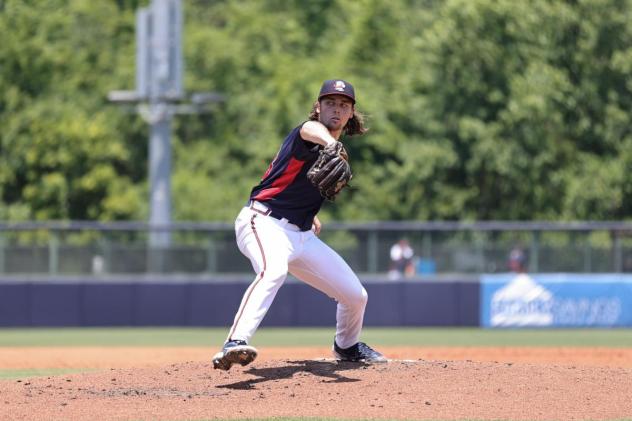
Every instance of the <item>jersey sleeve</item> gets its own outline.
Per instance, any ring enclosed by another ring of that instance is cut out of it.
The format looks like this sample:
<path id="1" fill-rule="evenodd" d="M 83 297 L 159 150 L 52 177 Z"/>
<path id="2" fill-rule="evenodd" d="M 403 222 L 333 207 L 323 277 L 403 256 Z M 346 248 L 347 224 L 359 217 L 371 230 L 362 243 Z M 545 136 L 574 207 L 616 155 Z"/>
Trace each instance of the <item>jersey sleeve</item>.
<path id="1" fill-rule="evenodd" d="M 305 122 L 303 123 L 293 130 L 297 131 L 294 137 L 294 143 L 293 148 L 295 152 L 295 157 L 303 161 L 308 161 L 314 159 L 319 149 L 319 145 L 315 143 L 309 141 L 302 138 L 300 134 L 300 130 Z"/>

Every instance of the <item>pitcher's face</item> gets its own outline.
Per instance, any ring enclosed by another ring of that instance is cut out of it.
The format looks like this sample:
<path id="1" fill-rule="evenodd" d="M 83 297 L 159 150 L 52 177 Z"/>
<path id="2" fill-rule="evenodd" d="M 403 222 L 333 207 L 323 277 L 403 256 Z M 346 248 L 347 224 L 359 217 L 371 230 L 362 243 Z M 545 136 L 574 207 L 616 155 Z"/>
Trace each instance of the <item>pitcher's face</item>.
<path id="1" fill-rule="evenodd" d="M 331 131 L 341 131 L 346 125 L 348 121 L 353 115 L 354 109 L 353 102 L 348 97 L 341 95 L 329 95 L 322 98 L 321 99 L 318 106 L 319 117 L 319 121 Z"/>

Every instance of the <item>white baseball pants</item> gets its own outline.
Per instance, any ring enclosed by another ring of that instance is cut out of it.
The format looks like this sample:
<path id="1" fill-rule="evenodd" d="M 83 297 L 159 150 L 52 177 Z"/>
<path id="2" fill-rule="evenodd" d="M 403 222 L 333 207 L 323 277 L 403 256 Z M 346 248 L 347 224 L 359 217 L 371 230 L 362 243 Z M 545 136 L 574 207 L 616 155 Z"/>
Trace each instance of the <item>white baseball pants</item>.
<path id="1" fill-rule="evenodd" d="M 358 342 L 363 322 L 363 318 L 368 296 L 366 291 L 353 271 L 339 255 L 316 236 L 313 231 L 300 231 L 298 227 L 285 219 L 279 220 L 267 215 L 269 211 L 265 205 L 255 201 L 252 206 L 243 208 L 235 222 L 236 240 L 240 251 L 249 258 L 257 275 L 244 294 L 227 339 L 239 339 L 249 342 L 271 305 L 277 292 L 285 280 L 288 272 L 302 281 L 323 292 L 337 301 L 336 343 L 343 348 L 347 348 Z"/>

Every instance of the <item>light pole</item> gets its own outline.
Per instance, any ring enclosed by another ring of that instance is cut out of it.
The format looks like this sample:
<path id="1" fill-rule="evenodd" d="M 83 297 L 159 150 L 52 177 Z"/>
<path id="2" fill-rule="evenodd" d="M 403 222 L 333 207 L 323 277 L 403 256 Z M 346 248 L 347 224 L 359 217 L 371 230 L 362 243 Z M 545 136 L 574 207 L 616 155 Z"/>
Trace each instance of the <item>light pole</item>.
<path id="1" fill-rule="evenodd" d="M 150 228 L 149 243 L 150 249 L 167 249 L 171 242 L 171 234 L 169 228 L 171 221 L 171 185 L 170 181 L 171 169 L 171 122 L 174 114 L 196 114 L 206 112 L 204 104 L 222 101 L 222 96 L 215 93 L 193 93 L 190 104 L 183 104 L 185 97 L 182 83 L 183 75 L 183 62 L 181 45 L 182 35 L 182 9 L 180 0 L 152 0 L 150 5 L 137 11 L 136 18 L 136 89 L 132 91 L 112 91 L 107 95 L 110 101 L 123 104 L 135 104 L 134 111 L 139 113 L 150 126 L 149 151 L 149 161 L 150 207 L 149 224 Z M 149 268 L 157 268 L 151 262 Z"/>

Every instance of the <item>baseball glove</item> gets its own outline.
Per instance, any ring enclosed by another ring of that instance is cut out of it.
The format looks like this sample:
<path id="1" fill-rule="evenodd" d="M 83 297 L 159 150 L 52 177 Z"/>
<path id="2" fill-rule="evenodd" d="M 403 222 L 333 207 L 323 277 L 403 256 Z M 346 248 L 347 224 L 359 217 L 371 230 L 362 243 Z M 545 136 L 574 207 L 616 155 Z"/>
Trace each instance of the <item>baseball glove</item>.
<path id="1" fill-rule="evenodd" d="M 312 184 L 318 189 L 322 196 L 330 201 L 334 201 L 336 196 L 348 183 L 352 177 L 352 173 L 351 168 L 348 162 L 348 155 L 341 142 L 337 141 L 326 146 L 320 151 L 317 159 L 307 173 L 307 177 Z"/>

